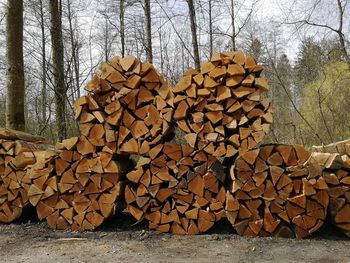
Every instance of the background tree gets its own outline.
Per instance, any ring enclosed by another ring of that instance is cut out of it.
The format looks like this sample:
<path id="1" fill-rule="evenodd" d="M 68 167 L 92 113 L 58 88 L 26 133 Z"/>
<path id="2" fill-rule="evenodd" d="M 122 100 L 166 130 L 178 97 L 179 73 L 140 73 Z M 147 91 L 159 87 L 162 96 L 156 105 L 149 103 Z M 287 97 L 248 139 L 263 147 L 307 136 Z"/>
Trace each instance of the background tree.
<path id="1" fill-rule="evenodd" d="M 7 72 L 7 88 L 6 111 L 6 127 L 19 130 L 25 130 L 25 125 L 24 104 L 25 100 L 24 96 L 25 92 L 24 75 L 23 48 L 23 0 L 8 0 L 7 3 L 6 28 L 6 44 Z"/>
<path id="2" fill-rule="evenodd" d="M 61 140 L 65 139 L 67 135 L 66 122 L 66 90 L 64 76 L 64 55 L 62 35 L 61 4 L 56 0 L 49 0 L 50 7 L 51 19 L 51 36 L 53 56 L 53 67 L 55 87 L 56 118 L 57 129 L 58 139 Z"/>

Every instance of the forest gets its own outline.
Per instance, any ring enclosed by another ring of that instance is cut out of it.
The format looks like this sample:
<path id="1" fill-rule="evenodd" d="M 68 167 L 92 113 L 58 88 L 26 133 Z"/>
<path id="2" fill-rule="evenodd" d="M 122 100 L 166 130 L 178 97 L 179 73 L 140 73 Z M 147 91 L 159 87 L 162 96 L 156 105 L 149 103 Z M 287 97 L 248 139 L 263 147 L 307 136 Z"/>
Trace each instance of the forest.
<path id="1" fill-rule="evenodd" d="M 133 55 L 143 61 L 151 63 L 175 85 L 189 67 L 199 68 L 200 63 L 209 60 L 214 51 L 219 52 L 241 50 L 253 56 L 264 68 L 264 76 L 270 80 L 270 90 L 268 96 L 273 103 L 274 119 L 270 134 L 265 141 L 279 143 L 299 143 L 309 146 L 315 144 L 325 144 L 335 141 L 350 138 L 349 119 L 350 53 L 350 9 L 348 0 L 214 0 L 58 0 L 32 0 L 28 1 L 14 0 L 0 0 L 0 110 L 0 127 L 10 127 L 48 138 L 53 143 L 78 133 L 78 127 L 74 117 L 73 102 L 85 93 L 84 88 L 100 64 L 113 56 Z"/>

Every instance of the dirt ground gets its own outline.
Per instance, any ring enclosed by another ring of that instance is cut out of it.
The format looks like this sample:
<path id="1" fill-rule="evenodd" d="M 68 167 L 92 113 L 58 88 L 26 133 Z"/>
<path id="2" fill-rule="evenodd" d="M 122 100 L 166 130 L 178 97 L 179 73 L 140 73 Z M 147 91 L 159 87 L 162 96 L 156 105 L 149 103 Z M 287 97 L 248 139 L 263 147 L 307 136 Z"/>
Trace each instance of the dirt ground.
<path id="1" fill-rule="evenodd" d="M 19 222 L 8 225 L 0 225 L 0 262 L 31 262 L 35 263 L 48 262 L 60 263 L 65 262 L 171 262 L 211 262 L 231 262 L 311 262 L 315 263 L 338 262 L 350 262 L 350 240 L 336 229 L 324 229 L 314 237 L 304 240 L 299 240 L 279 238 L 245 238 L 231 233 L 231 227 L 226 221 L 222 221 L 207 234 L 196 236 L 174 236 L 147 230 L 147 226 L 143 223 L 132 226 L 134 222 L 129 215 L 123 215 L 108 222 L 101 228 L 94 232 L 76 233 L 50 230 L 45 223 L 38 222 L 34 219 L 26 217 Z"/>

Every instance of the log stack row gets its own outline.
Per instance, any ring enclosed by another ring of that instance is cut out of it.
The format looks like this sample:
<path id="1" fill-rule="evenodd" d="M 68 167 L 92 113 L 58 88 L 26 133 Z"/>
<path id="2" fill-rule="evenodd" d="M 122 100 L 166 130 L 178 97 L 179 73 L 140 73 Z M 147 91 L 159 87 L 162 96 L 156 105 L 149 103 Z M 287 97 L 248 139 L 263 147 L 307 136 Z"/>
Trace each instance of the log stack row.
<path id="1" fill-rule="evenodd" d="M 148 219 L 150 229 L 155 229 L 164 232 L 169 232 L 175 234 L 197 234 L 205 232 L 221 219 L 224 214 L 225 190 L 224 186 L 225 174 L 221 163 L 214 157 L 208 154 L 203 151 L 199 151 L 189 146 L 170 143 L 165 143 L 157 146 L 151 149 L 148 156 L 140 159 L 135 170 L 127 174 L 127 178 L 129 182 L 125 190 L 125 198 L 129 211 L 137 220 Z"/>
<path id="2" fill-rule="evenodd" d="M 0 129 L 0 222 L 9 223 L 20 217 L 23 209 L 28 203 L 28 191 L 31 181 L 27 173 L 27 169 L 36 162 L 38 150 L 48 149 L 49 147 L 45 138 L 39 136 L 35 136 L 21 132 L 8 129 Z"/>
<path id="3" fill-rule="evenodd" d="M 350 237 L 350 140 L 346 140 L 323 146 L 313 146 L 314 150 L 324 152 L 326 153 L 317 153 L 323 156 L 320 165 L 324 166 L 323 176 L 329 187 L 330 204 L 328 209 L 330 221 L 348 236 Z"/>
<path id="4" fill-rule="evenodd" d="M 226 202 L 226 213 L 229 220 L 238 234 L 250 236 L 266 236 L 275 235 L 302 238 L 308 236 L 319 229 L 325 222 L 329 200 L 328 186 L 322 175 L 323 165 L 319 160 L 323 157 L 311 153 L 300 146 L 282 145 L 267 145 L 247 152 L 237 159 L 230 169 L 230 175 L 231 183 Z"/>
<path id="5" fill-rule="evenodd" d="M 172 129 L 173 105 L 173 94 L 165 78 L 157 72 L 153 65 L 146 63 L 141 63 L 136 57 L 128 56 L 124 58 L 115 57 L 100 66 L 100 70 L 85 87 L 89 94 L 80 98 L 75 102 L 76 118 L 79 123 L 81 134 L 85 136 L 94 131 L 95 140 L 92 143 L 103 146 L 107 143 L 115 143 L 117 152 L 123 154 L 134 154 L 145 155 L 151 147 L 163 142 L 165 138 Z"/>
<path id="6" fill-rule="evenodd" d="M 214 53 L 210 61 L 202 64 L 200 72 L 190 69 L 173 89 L 175 95 L 174 102 L 175 107 L 174 118 L 178 126 L 186 134 L 185 138 L 189 145 L 197 149 L 202 149 L 207 153 L 217 157 L 231 157 L 239 153 L 241 154 L 256 147 L 262 141 L 272 122 L 272 112 L 269 100 L 261 97 L 268 89 L 268 80 L 260 75 L 263 69 L 251 56 L 245 56 L 243 52 L 221 53 Z"/>
<path id="7" fill-rule="evenodd" d="M 46 220 L 49 226 L 54 229 L 69 229 L 76 231 L 92 230 L 99 226 L 116 211 L 123 208 L 123 202 L 120 200 L 124 189 L 124 179 L 126 172 L 130 170 L 130 160 L 124 157 L 117 156 L 111 148 L 104 146 L 102 150 L 97 152 L 95 148 L 83 137 L 73 137 L 58 144 L 55 151 L 46 151 L 30 170 L 28 171 L 29 177 L 32 181 L 29 191 L 29 199 L 32 205 L 36 207 L 37 213 L 40 220 Z"/>

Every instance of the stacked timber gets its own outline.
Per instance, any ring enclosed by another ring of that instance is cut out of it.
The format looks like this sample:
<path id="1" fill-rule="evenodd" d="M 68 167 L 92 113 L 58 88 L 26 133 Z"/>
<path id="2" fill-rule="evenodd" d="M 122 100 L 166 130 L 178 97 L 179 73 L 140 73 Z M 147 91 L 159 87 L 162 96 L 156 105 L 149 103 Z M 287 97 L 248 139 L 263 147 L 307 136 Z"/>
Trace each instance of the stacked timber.
<path id="1" fill-rule="evenodd" d="M 30 186 L 30 180 L 28 177 L 26 172 L 30 165 L 34 164 L 36 161 L 36 151 L 41 150 L 48 149 L 49 147 L 45 138 L 38 136 L 31 135 L 26 133 L 9 129 L 0 129 L 0 222 L 8 223 L 20 217 L 24 206 L 28 205 L 28 190 Z"/>
<path id="2" fill-rule="evenodd" d="M 225 174 L 221 163 L 214 157 L 203 151 L 199 151 L 189 146 L 170 143 L 160 144 L 150 150 L 148 156 L 140 158 L 135 169 L 127 174 L 128 183 L 125 189 L 125 199 L 129 211 L 137 220 L 148 219 L 150 229 L 155 229 L 162 232 L 169 232 L 175 234 L 197 234 L 205 232 L 213 226 L 224 214 L 225 190 L 224 186 Z"/>
<path id="3" fill-rule="evenodd" d="M 141 62 L 133 56 L 128 56 L 123 58 L 115 57 L 100 66 L 100 70 L 85 87 L 89 94 L 78 99 L 74 104 L 76 112 L 75 116 L 79 123 L 81 134 L 88 137 L 92 132 L 94 139 L 90 142 L 97 146 L 102 146 L 108 143 L 115 143 L 117 152 L 121 154 L 136 154 L 143 155 L 147 153 L 151 147 L 163 142 L 165 138 L 171 130 L 171 125 L 173 114 L 173 95 L 167 81 L 156 70 L 151 64 Z"/>
<path id="4" fill-rule="evenodd" d="M 190 69 L 173 89 L 175 110 L 174 119 L 181 130 L 186 134 L 185 138 L 189 145 L 217 157 L 231 157 L 237 153 L 241 154 L 255 147 L 262 141 L 272 122 L 272 112 L 269 100 L 261 97 L 268 89 L 268 80 L 260 75 L 263 69 L 251 56 L 246 56 L 242 51 L 229 53 L 214 54 L 209 62 L 202 64 L 200 72 Z"/>
<path id="5" fill-rule="evenodd" d="M 275 235 L 301 238 L 306 237 L 319 229 L 325 221 L 329 200 L 327 183 L 322 176 L 324 167 L 321 161 L 322 156 L 312 154 L 299 145 L 294 146 L 288 145 L 267 145 L 247 152 L 237 159 L 234 164 L 230 167 L 229 174 L 231 181 L 230 189 L 227 193 L 226 208 L 227 217 L 239 235 L 252 236 L 266 236 Z"/>
<path id="6" fill-rule="evenodd" d="M 313 146 L 314 150 L 323 151 L 327 153 L 318 153 L 316 154 L 324 156 L 322 163 L 326 168 L 323 173 L 323 176 L 328 185 L 329 189 L 330 202 L 328 211 L 330 219 L 330 221 L 346 234 L 346 235 L 350 237 L 350 140 L 346 140 L 323 146 Z"/>
<path id="7" fill-rule="evenodd" d="M 76 231 L 92 230 L 99 226 L 118 209 L 123 207 L 123 203 L 122 198 L 124 183 L 123 181 L 131 163 L 126 157 L 117 156 L 114 150 L 106 145 L 99 151 L 83 136 L 63 140 L 63 142 L 56 145 L 56 150 L 51 152 L 46 151 L 42 156 L 28 172 L 32 183 L 28 192 L 29 199 L 32 205 L 36 207 L 37 213 L 40 220 L 46 219 L 49 226 L 54 229 L 69 229 Z"/>

